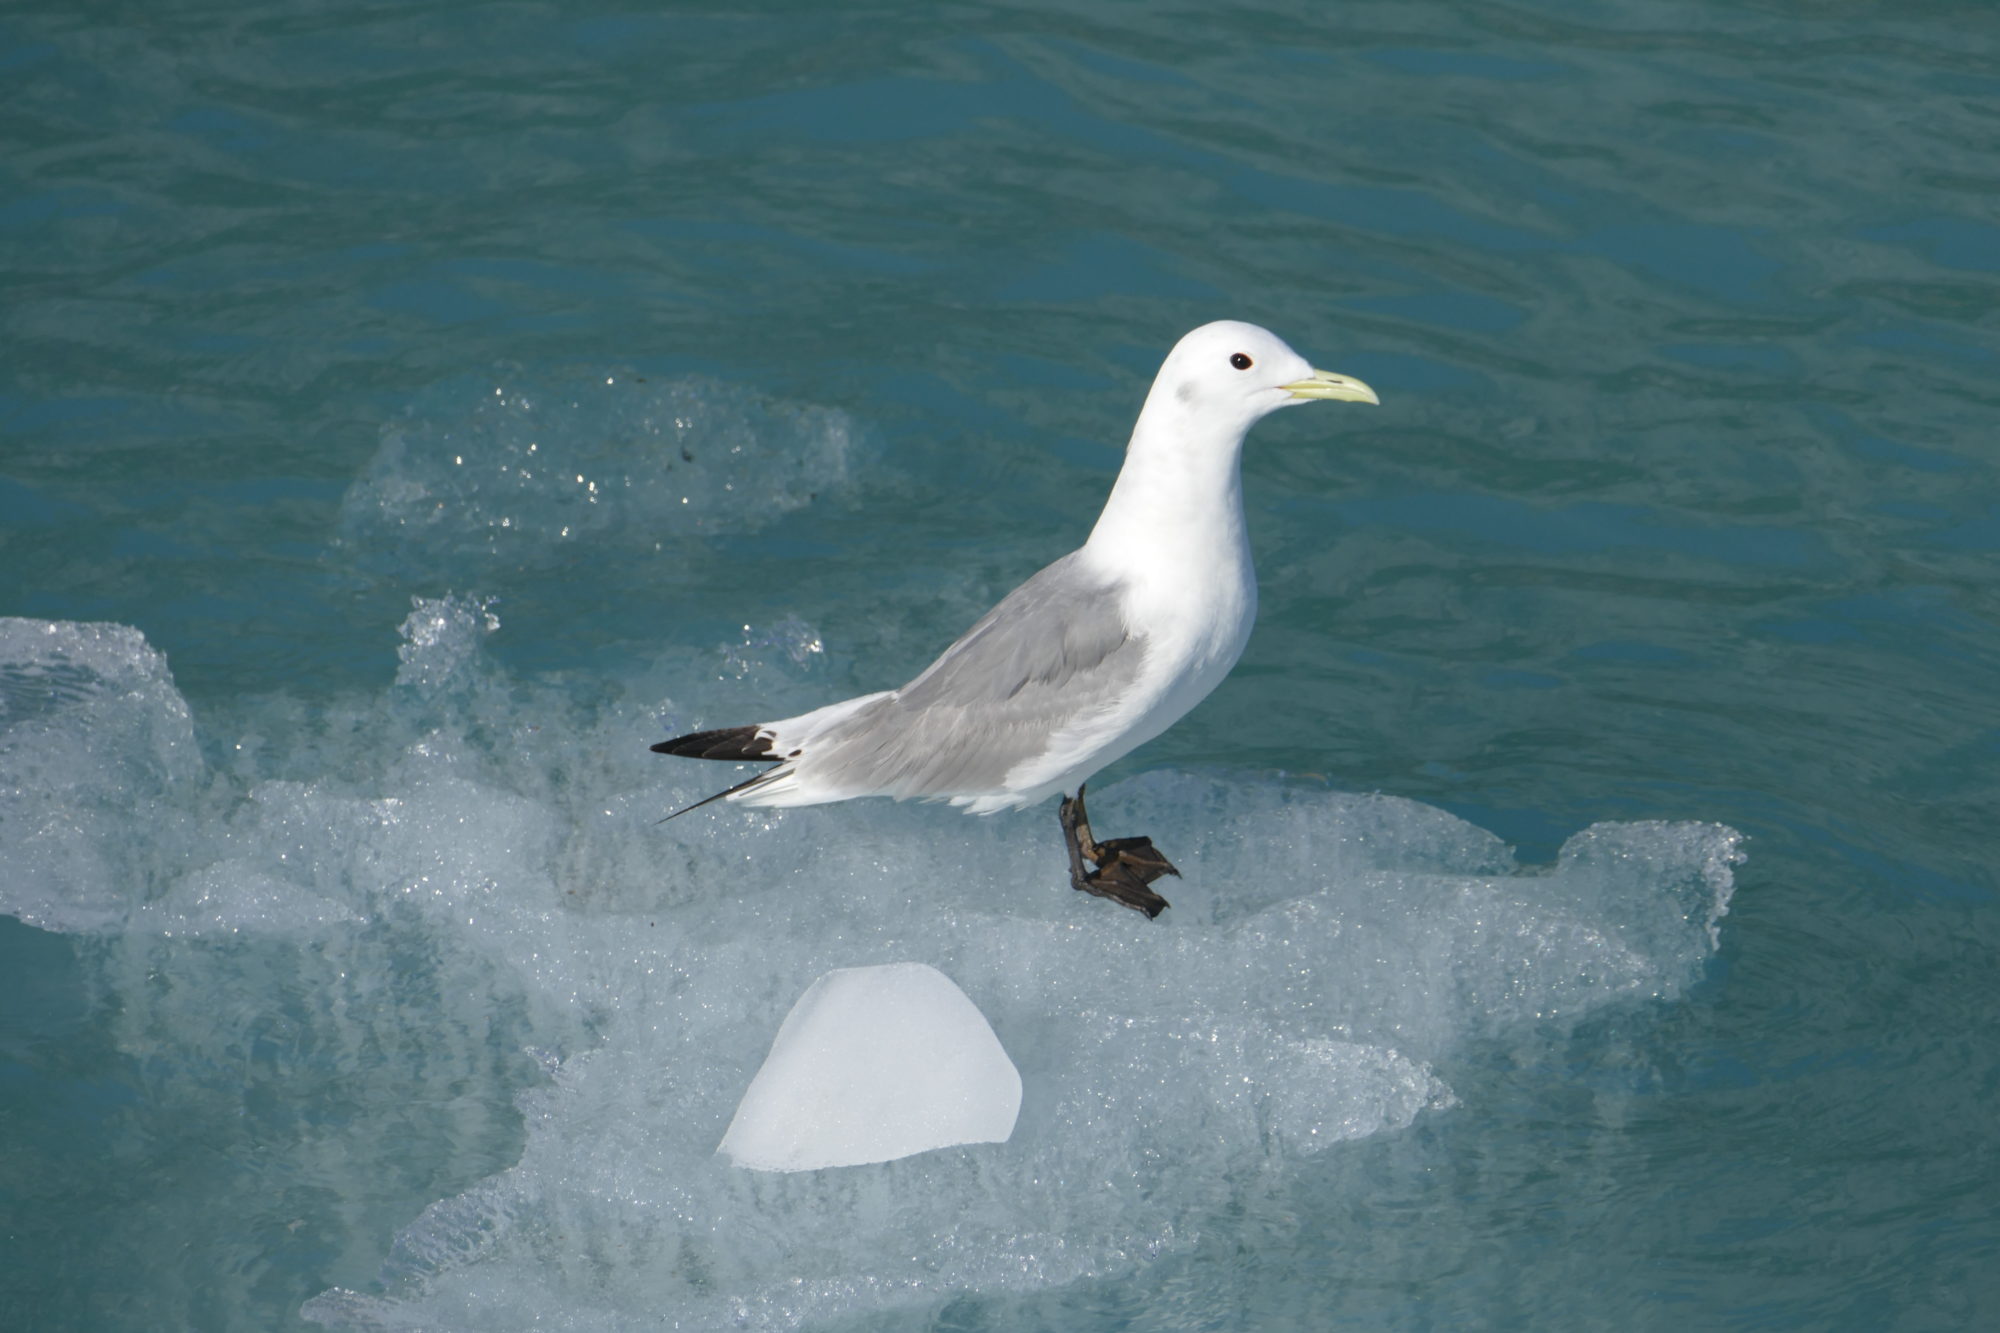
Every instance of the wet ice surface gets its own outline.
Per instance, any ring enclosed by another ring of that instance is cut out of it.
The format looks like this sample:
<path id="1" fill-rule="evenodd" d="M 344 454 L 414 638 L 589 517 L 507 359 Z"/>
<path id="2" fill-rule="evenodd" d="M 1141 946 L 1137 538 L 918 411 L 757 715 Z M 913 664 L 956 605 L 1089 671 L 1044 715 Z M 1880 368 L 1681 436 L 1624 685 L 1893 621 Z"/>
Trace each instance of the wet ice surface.
<path id="1" fill-rule="evenodd" d="M 1007 1141 L 1016 1123 L 1022 1092 L 1019 1074 L 978 1009 L 945 975 L 925 964 L 905 962 L 833 971 L 813 982 L 786 1016 L 717 1149 L 738 1166 L 765 1171 L 791 1171 L 882 1163 L 945 1147 Z"/>
<path id="2" fill-rule="evenodd" d="M 1573 837 L 1553 868 L 1522 872 L 1498 840 L 1443 812 L 1400 799 L 1339 794 L 1275 777 L 1154 772 L 1096 795 L 1107 826 L 1172 831 L 1186 880 L 1156 924 L 1068 890 L 1052 811 L 981 820 L 940 808 L 867 802 L 784 813 L 717 808 L 656 826 L 728 770 L 660 762 L 643 750 L 667 701 L 642 679 L 593 694 L 503 677 L 480 646 L 501 624 L 482 598 L 419 599 L 406 623 L 398 681 L 381 695 L 308 710 L 281 698 L 245 707 L 240 736 L 196 753 L 187 711 L 160 656 L 124 627 L 0 621 L 0 682 L 5 682 L 4 909 L 47 928 L 94 933 L 131 974 L 178 937 L 248 935 L 297 943 L 300 1041 L 364 1059 L 386 1023 L 436 1034 L 409 1073 L 411 1098 L 451 1096 L 464 1070 L 442 1052 L 506 1039 L 491 1014 L 519 1014 L 548 1079 L 522 1098 L 527 1142 L 518 1164 L 412 1218 L 385 1259 L 379 1289 L 324 1292 L 304 1313 L 335 1328 L 791 1327 L 971 1291 L 1025 1290 L 1129 1269 L 1192 1244 L 1212 1220 L 1330 1146 L 1451 1112 L 1448 1064 L 1474 1044 L 1526 1031 L 1561 1032 L 1604 1005 L 1675 997 L 1699 974 L 1728 901 L 1737 835 L 1714 824 L 1600 824 Z M 772 1176 L 735 1169 L 714 1150 L 780 1023 L 805 986 L 831 970 L 912 959 L 940 967 L 970 996 L 1019 1066 L 1024 1092 L 1013 1137 L 870 1166 Z M 222 950 L 179 972 L 170 1012 L 128 1030 L 134 1055 L 194 1062 L 230 1045 L 244 990 L 266 983 L 248 960 Z M 660 666 L 661 679 L 701 677 L 693 658 Z"/>
<path id="3" fill-rule="evenodd" d="M 480 580 L 600 562 L 717 532 L 747 532 L 846 476 L 847 422 L 694 381 L 441 396 L 392 430 L 342 508 L 340 551 L 476 588 L 411 600 L 392 682 L 376 693 L 236 700 L 215 717 L 192 717 L 163 657 L 129 626 L 0 621 L 0 912 L 87 938 L 121 1048 L 207 1124 L 242 1114 L 353 1194 L 299 1205 L 304 1234 L 365 1236 L 371 1169 L 434 1170 L 395 1151 L 356 1163 L 318 1120 L 408 1132 L 407 1105 L 449 1118 L 448 1147 L 519 1140 L 519 1161 L 407 1218 L 392 1246 L 346 1265 L 380 1278 L 315 1296 L 303 1313 L 328 1327 L 374 1329 L 787 1328 L 1133 1271 L 1250 1215 L 1338 1145 L 1454 1114 L 1453 1069 L 1496 1042 L 1548 1046 L 1606 1007 L 1674 1001 L 1702 971 L 1730 895 L 1738 835 L 1710 824 L 1599 824 L 1572 837 L 1553 866 L 1523 870 L 1496 838 L 1436 808 L 1268 775 L 1155 772 L 1092 793 L 1104 830 L 1158 835 L 1184 873 L 1160 922 L 1070 891 L 1053 808 L 988 819 L 878 800 L 787 812 L 712 806 L 662 826 L 655 821 L 731 780 L 729 767 L 662 760 L 646 744 L 752 697 L 795 711 L 827 700 L 819 633 L 796 618 L 746 626 L 735 644 L 665 642 L 658 661 L 618 676 L 509 674 L 488 651 L 508 615 Z M 1022 1081 L 1012 1135 L 870 1165 L 774 1174 L 741 1170 L 715 1150 L 788 1012 L 816 977 L 903 961 L 940 968 L 984 1016 Z M 495 1135 L 491 1089 L 525 1048 L 541 1075 L 519 1101 L 523 1139 Z M 213 1226 L 211 1195 L 193 1194 L 181 1224 Z"/>
<path id="4" fill-rule="evenodd" d="M 0 828 L 6 863 L 3 909 L 31 924 L 54 930 L 117 929 L 136 904 L 153 902 L 162 885 L 125 883 L 128 868 L 119 850 L 131 846 L 135 827 L 150 826 L 163 852 L 188 836 L 184 809 L 171 799 L 202 781 L 202 767 L 187 706 L 172 684 L 164 658 L 132 627 L 0 618 Z"/>

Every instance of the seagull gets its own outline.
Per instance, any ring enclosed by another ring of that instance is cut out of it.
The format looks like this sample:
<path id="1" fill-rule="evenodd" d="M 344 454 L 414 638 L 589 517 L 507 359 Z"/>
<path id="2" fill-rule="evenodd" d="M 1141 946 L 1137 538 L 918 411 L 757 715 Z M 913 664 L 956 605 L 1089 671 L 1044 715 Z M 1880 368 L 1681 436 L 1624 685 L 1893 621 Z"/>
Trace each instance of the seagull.
<path id="1" fill-rule="evenodd" d="M 1251 425 L 1280 408 L 1321 400 L 1380 403 L 1375 391 L 1356 378 L 1315 369 L 1273 333 L 1249 323 L 1221 321 L 1197 327 L 1172 347 L 1147 395 L 1107 502 L 1083 546 L 1045 567 L 1009 594 L 909 683 L 779 720 L 693 732 L 650 746 L 657 753 L 726 761 L 775 761 L 775 766 L 668 817 L 720 800 L 756 806 L 807 806 L 869 796 L 942 800 L 979 815 L 1030 806 L 1057 794 L 1072 886 L 1156 917 L 1169 903 L 1149 886 L 1176 869 L 1145 836 L 1095 840 L 1083 801 L 1086 779 L 1171 726 L 1216 687 L 1241 657 L 1255 619 L 1257 591 L 1242 505 L 1239 458 Z"/>

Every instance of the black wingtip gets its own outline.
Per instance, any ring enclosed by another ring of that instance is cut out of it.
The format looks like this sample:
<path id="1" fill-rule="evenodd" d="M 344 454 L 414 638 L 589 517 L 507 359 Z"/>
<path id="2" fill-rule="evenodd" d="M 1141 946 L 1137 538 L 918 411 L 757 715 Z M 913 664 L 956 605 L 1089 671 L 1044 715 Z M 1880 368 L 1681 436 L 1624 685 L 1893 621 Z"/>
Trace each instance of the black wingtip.
<path id="1" fill-rule="evenodd" d="M 753 725 L 708 730 L 692 733 L 657 743 L 649 747 L 652 752 L 677 756 L 736 762 L 779 759 L 771 750 L 771 737 L 759 734 L 760 728 Z M 767 770 L 729 788 L 673 812 L 657 822 L 662 823 L 756 785 L 771 774 Z"/>
<path id="2" fill-rule="evenodd" d="M 650 747 L 652 752 L 687 757 L 738 762 L 775 759 L 768 736 L 759 736 L 760 727 L 753 725 L 708 730 L 692 733 L 657 743 Z"/>

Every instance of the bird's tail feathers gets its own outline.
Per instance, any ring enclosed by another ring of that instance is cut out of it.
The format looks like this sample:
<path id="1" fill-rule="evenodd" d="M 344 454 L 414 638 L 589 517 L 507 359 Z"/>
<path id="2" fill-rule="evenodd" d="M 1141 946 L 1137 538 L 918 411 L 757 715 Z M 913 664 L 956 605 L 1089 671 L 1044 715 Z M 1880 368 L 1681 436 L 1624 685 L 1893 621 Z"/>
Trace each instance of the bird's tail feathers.
<path id="1" fill-rule="evenodd" d="M 665 821 L 718 800 L 745 801 L 750 804 L 786 806 L 824 803 L 858 793 L 822 791 L 800 785 L 797 767 L 807 748 L 865 709 L 891 696 L 894 692 L 881 692 L 846 700 L 791 718 L 775 722 L 698 731 L 652 745 L 652 752 L 688 757 L 730 761 L 777 761 L 777 766 L 666 816 Z"/>

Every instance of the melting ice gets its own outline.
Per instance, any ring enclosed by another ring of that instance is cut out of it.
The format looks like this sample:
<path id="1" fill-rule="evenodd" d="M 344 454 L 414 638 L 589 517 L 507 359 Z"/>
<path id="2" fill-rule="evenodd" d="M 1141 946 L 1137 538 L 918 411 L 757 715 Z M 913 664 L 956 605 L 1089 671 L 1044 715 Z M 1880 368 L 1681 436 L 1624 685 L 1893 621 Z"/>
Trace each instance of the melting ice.
<path id="1" fill-rule="evenodd" d="M 1520 872 L 1496 839 L 1434 808 L 1265 780 L 1158 773 L 1103 789 L 1099 802 L 1134 827 L 1175 825 L 1186 884 L 1159 924 L 1081 900 L 1066 888 L 1058 841 L 1023 818 L 972 819 L 942 808 L 871 803 L 793 812 L 722 811 L 657 829 L 653 819 L 700 793 L 700 774 L 640 764 L 643 708 L 592 710 L 496 679 L 476 649 L 491 620 L 476 605 L 427 605 L 411 615 L 401 682 L 333 731 L 383 740 L 371 770 L 329 753 L 321 779 L 261 779 L 204 765 L 162 657 L 125 627 L 0 621 L 5 910 L 51 929 L 91 932 L 140 955 L 166 937 L 244 932 L 307 942 L 304 984 L 329 998 L 302 1019 L 325 1046 L 364 1045 L 368 1007 L 401 1002 L 397 1019 L 460 1045 L 482 1009 L 525 1012 L 550 1077 L 522 1100 L 528 1141 L 518 1165 L 414 1218 L 386 1258 L 381 1292 L 328 1291 L 305 1310 L 331 1327 L 465 1329 L 786 1326 L 969 1290 L 1022 1289 L 1124 1270 L 1195 1236 L 1230 1188 L 1345 1140 L 1400 1130 L 1454 1102 L 1439 1067 L 1470 1043 L 1533 1024 L 1566 1024 L 1619 999 L 1675 996 L 1698 974 L 1729 896 L 1737 835 L 1716 825 L 1602 824 L 1573 837 L 1551 870 Z M 948 970 L 1019 1064 L 1025 1090 L 1012 1138 L 860 1168 L 771 1176 L 740 1172 L 714 1151 L 775 1030 L 803 988 L 831 970 L 917 959 Z M 170 1022 L 135 1028 L 136 1055 L 189 1060 L 228 1042 L 237 1005 L 201 1001 L 260 981 L 211 952 Z M 384 988 L 388 948 L 429 981 Z M 1254 885 L 1295 886 L 1262 902 Z"/>
<path id="2" fill-rule="evenodd" d="M 789 1171 L 880 1163 L 946 1147 L 1007 1141 L 1016 1123 L 1022 1092 L 1019 1074 L 976 1006 L 944 974 L 925 964 L 908 962 L 837 970 L 815 980 L 786 1016 L 767 1056 L 737 1108 L 718 1150 L 739 1166 L 758 1170 Z"/>
<path id="3" fill-rule="evenodd" d="M 374 697 L 252 701 L 200 730 L 158 652 L 128 626 L 0 622 L 0 909 L 47 929 L 84 933 L 123 1006 L 120 1042 L 134 1058 L 199 1068 L 242 1048 L 246 1016 L 281 987 L 292 1041 L 326 1062 L 379 1062 L 393 1032 L 416 1034 L 399 1093 L 457 1106 L 467 1074 L 501 1043 L 532 1046 L 546 1077 L 519 1099 L 526 1141 L 517 1163 L 408 1219 L 371 1287 L 323 1292 L 303 1314 L 333 1328 L 470 1330 L 785 1327 L 1131 1270 L 1178 1249 L 1329 1148 L 1454 1113 L 1451 1067 L 1478 1043 L 1566 1030 L 1608 1004 L 1677 997 L 1700 973 L 1728 903 L 1738 835 L 1715 824 L 1604 823 L 1575 835 L 1552 867 L 1522 870 L 1499 840 L 1435 808 L 1268 778 L 1157 772 L 1092 793 L 1107 825 L 1175 829 L 1176 905 L 1156 924 L 1069 891 L 1052 810 L 977 820 L 941 807 L 872 802 L 786 812 L 713 807 L 660 827 L 658 816 L 709 792 L 713 770 L 659 763 L 644 743 L 700 710 L 720 650 L 686 644 L 634 679 L 575 684 L 506 677 L 482 646 L 506 618 L 480 597 L 419 598 L 406 622 L 397 681 Z M 714 1151 L 787 1013 L 808 985 L 832 971 L 913 960 L 943 970 L 971 1000 L 1020 1070 L 1022 1097 L 1011 1137 L 859 1167 L 772 1174 L 740 1170 Z M 386 456 L 352 498 L 350 527 L 390 521 L 403 541 L 501 541 L 421 467 L 413 477 Z M 758 685 L 789 689 L 785 655 L 771 654 Z"/>

